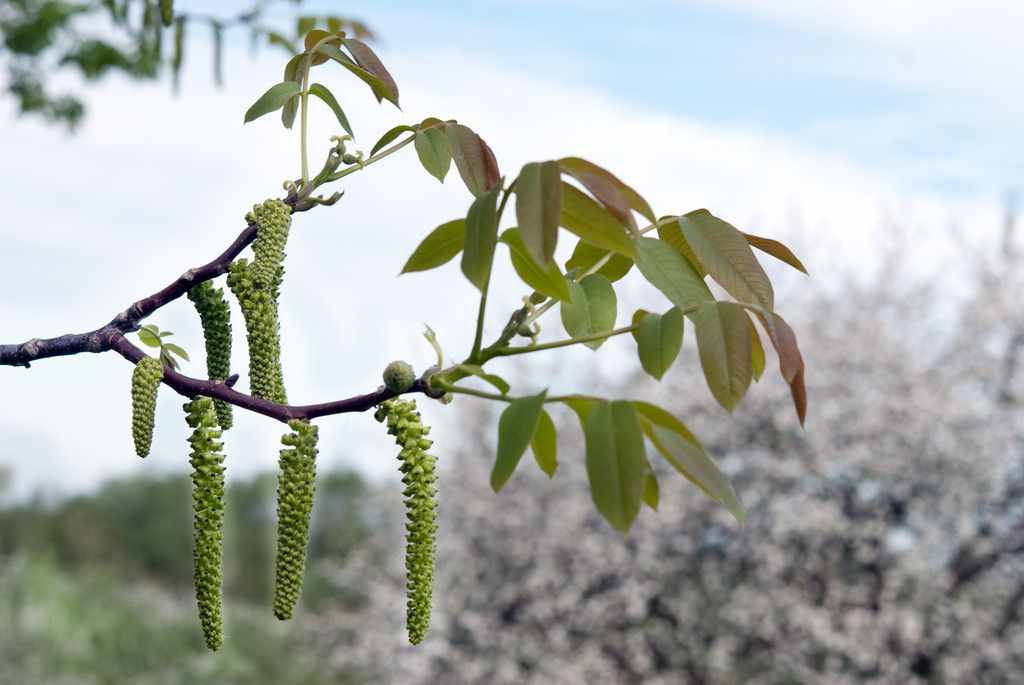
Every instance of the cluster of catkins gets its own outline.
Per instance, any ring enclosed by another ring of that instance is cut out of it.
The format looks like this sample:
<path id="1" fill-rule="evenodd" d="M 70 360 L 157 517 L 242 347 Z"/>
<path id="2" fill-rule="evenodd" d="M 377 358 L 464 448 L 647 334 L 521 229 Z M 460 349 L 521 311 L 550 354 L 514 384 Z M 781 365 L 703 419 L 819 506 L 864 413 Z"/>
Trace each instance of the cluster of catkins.
<path id="1" fill-rule="evenodd" d="M 272 199 L 255 206 L 248 219 L 257 225 L 257 237 L 253 244 L 254 258 L 251 263 L 245 259 L 239 259 L 231 265 L 226 283 L 238 300 L 245 320 L 250 354 L 250 383 L 252 396 L 280 403 L 287 403 L 280 357 L 280 329 L 278 313 L 278 297 L 284 273 L 283 268 L 284 251 L 290 228 L 290 207 L 280 200 Z"/>
<path id="2" fill-rule="evenodd" d="M 190 463 L 193 469 L 194 554 L 194 582 L 200 622 L 208 647 L 215 650 L 222 644 L 222 561 L 224 506 L 224 461 L 222 432 L 232 426 L 231 406 L 223 401 L 198 396 L 184 405 L 188 424 L 192 429 Z M 283 263 L 290 226 L 290 207 L 274 198 L 256 206 L 246 219 L 257 226 L 253 262 L 241 258 L 231 265 L 226 282 L 238 300 L 245 319 L 249 349 L 250 388 L 252 396 L 283 404 L 287 403 L 281 367 L 278 297 L 284 273 Z M 417 644 L 423 640 L 430 621 L 437 522 L 435 458 L 426 452 L 432 445 L 414 402 L 395 398 L 381 403 L 374 417 L 384 422 L 401 449 L 399 455 L 407 514 L 407 625 L 410 642 Z M 318 428 L 306 420 L 291 420 L 280 451 L 277 513 L 278 521 L 273 612 L 281 620 L 290 618 L 301 593 L 315 487 Z M 205 281 L 187 292 L 200 317 L 204 335 L 209 379 L 225 382 L 230 375 L 231 335 L 230 309 L 222 290 Z M 152 441 L 157 391 L 165 375 L 161 360 L 147 356 L 137 363 L 132 380 L 132 432 L 138 455 L 148 455 Z M 395 394 L 409 391 L 416 382 L 413 370 L 406 362 L 394 362 L 384 372 L 385 387 Z"/>
<path id="3" fill-rule="evenodd" d="M 406 511 L 407 629 L 411 644 L 419 644 L 425 636 L 429 625 L 431 611 L 437 522 L 436 459 L 426 452 L 433 444 L 426 437 L 430 429 L 422 423 L 415 401 L 395 398 L 382 403 L 374 416 L 379 421 L 386 421 L 388 433 L 394 436 L 401 449 L 398 456 L 404 489 Z"/>

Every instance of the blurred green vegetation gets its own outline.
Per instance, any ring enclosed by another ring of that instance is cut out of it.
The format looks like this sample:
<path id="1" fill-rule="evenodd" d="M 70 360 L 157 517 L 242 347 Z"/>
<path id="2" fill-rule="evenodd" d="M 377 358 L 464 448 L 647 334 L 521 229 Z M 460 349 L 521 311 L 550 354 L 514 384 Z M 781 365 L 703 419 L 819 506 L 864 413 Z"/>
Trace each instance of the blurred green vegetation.
<path id="1" fill-rule="evenodd" d="M 110 482 L 95 492 L 48 505 L 39 498 L 0 509 L 0 646 L 0 685 L 34 683 L 90 683 L 183 684 L 272 682 L 280 685 L 361 682 L 357 675 L 333 671 L 291 625 L 274 620 L 271 609 L 275 476 L 267 475 L 229 485 L 225 537 L 226 642 L 216 655 L 205 648 L 192 601 L 190 482 L 185 475 L 126 479 Z M 311 558 L 302 603 L 309 612 L 329 603 L 335 606 L 365 601 L 357 595 L 343 597 L 319 573 L 332 562 L 340 562 L 373 532 L 365 513 L 370 492 L 358 474 L 335 472 L 320 476 L 310 549 Z"/>

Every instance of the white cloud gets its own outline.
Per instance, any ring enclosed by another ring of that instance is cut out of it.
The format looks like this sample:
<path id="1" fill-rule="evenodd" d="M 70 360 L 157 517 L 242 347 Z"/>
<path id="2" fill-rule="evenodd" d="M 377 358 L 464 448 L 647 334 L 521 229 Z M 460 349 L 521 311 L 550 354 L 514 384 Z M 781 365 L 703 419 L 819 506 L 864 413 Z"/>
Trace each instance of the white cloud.
<path id="1" fill-rule="evenodd" d="M 6 160 L 25 160 L 0 189 L 6 219 L 0 226 L 0 282 L 10 296 L 0 307 L 3 342 L 87 329 L 107 320 L 130 299 L 158 289 L 180 272 L 217 254 L 241 226 L 242 216 L 253 202 L 278 193 L 284 176 L 295 173 L 297 141 L 269 117 L 243 128 L 241 114 L 280 66 L 266 57 L 251 65 L 239 56 L 228 63 L 247 65 L 223 94 L 204 87 L 202 78 L 187 79 L 184 98 L 173 99 L 161 88 L 112 82 L 93 94 L 88 122 L 78 137 L 68 138 L 26 120 L 8 124 L 0 135 Z M 606 165 L 643 192 L 661 214 L 706 206 L 753 232 L 791 239 L 819 278 L 844 265 L 867 262 L 887 216 L 932 232 L 954 219 L 994 225 L 997 208 L 905 192 L 898 179 L 750 131 L 724 129 L 679 117 L 652 114 L 599 93 L 559 82 L 558 77 L 527 76 L 443 50 L 430 55 L 388 54 L 385 58 L 402 85 L 404 113 L 377 107 L 361 85 L 340 75 L 324 78 L 336 87 L 364 147 L 391 124 L 437 114 L 469 123 L 491 143 L 506 175 L 513 176 L 524 161 L 576 154 Z M 295 402 L 322 401 L 373 389 L 386 362 L 404 357 L 421 369 L 431 362 L 431 352 L 419 334 L 425 321 L 435 327 L 450 357 L 460 356 L 470 345 L 477 298 L 454 264 L 432 273 L 394 278 L 407 254 L 430 227 L 464 213 L 469 199 L 455 173 L 443 187 L 420 170 L 412 150 L 352 177 L 340 204 L 295 218 L 284 296 L 285 367 L 291 396 Z M 128 365 L 111 354 L 40 362 L 31 370 L 0 368 L 7 401 L 0 428 L 10 438 L 0 445 L 0 464 L 14 467 L 23 487 L 49 481 L 75 489 L 110 475 L 142 468 L 131 449 L 128 426 Z M 350 460 L 377 474 L 393 469 L 390 442 L 369 416 L 342 416 L 322 421 L 324 461 Z M 227 438 L 232 475 L 274 466 L 280 426 L 259 417 L 244 417 Z M 186 468 L 179 399 L 164 391 L 152 461 L 160 468 Z M 202 346 L 188 302 L 178 302 L 153 318 L 197 354 Z M 502 266 L 493 288 L 489 334 L 494 334 L 525 291 Z M 443 423 L 437 432 L 439 448 L 459 437 L 452 415 L 432 406 L 427 415 Z M 325 114 L 314 116 L 314 159 L 333 129 Z M 589 361 L 590 351 L 571 350 L 563 356 L 569 366 Z M 625 343 L 610 346 L 620 360 L 632 352 Z M 636 288 L 639 306 L 654 298 L 650 290 Z M 236 350 L 235 366 L 244 373 L 244 351 Z M 557 330 L 557 316 L 552 316 L 547 331 Z M 537 362 L 550 372 L 551 358 Z"/>

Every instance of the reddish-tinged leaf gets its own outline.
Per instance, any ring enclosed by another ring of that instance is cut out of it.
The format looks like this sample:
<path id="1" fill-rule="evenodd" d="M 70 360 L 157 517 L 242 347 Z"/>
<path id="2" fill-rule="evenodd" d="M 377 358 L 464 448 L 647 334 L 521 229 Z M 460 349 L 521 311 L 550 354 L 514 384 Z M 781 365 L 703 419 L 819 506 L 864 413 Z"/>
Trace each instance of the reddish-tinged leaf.
<path id="1" fill-rule="evenodd" d="M 696 255 L 684 237 L 677 219 L 659 226 L 657 230 L 659 236 L 662 240 L 670 245 L 686 259 L 690 263 L 701 278 L 706 276 L 707 272 L 701 264 Z M 662 217 L 662 220 L 668 219 L 672 217 Z"/>
<path id="2" fill-rule="evenodd" d="M 562 226 L 594 246 L 619 253 L 631 258 L 636 257 L 636 247 L 623 225 L 600 204 L 575 187 L 562 181 L 562 201 L 559 221 Z"/>
<path id="3" fill-rule="evenodd" d="M 558 164 L 552 161 L 536 163 L 528 163 L 523 167 L 515 185 L 516 196 L 516 209 L 519 231 L 524 244 L 530 255 L 539 265 L 551 264 L 557 243 L 561 202 L 561 184 Z"/>
<path id="4" fill-rule="evenodd" d="M 806 274 L 808 273 L 803 264 L 787 246 L 780 242 L 772 239 L 744 233 L 745 238 L 749 244 Z"/>
<path id="5" fill-rule="evenodd" d="M 768 333 L 770 339 L 778 354 L 781 374 L 790 387 L 796 412 L 802 426 L 806 418 L 807 402 L 804 374 L 805 365 L 797 343 L 796 336 L 792 329 L 782 317 L 773 312 L 768 312 L 758 309 L 753 309 Z"/>
<path id="6" fill-rule="evenodd" d="M 685 214 L 679 218 L 679 224 L 686 241 L 692 249 L 700 263 L 723 288 L 741 302 L 759 305 L 768 310 L 774 309 L 774 295 L 772 285 L 753 253 L 743 233 L 727 222 L 713 215 L 704 208 Z"/>
<path id="7" fill-rule="evenodd" d="M 635 210 L 639 212 L 653 223 L 656 219 L 648 203 L 636 191 L 605 169 L 586 160 L 576 157 L 567 157 L 558 161 L 562 170 L 577 180 L 612 214 L 630 229 L 637 229 L 636 222 L 630 210 Z"/>
<path id="8" fill-rule="evenodd" d="M 382 98 L 391 101 L 395 106 L 399 106 L 399 93 L 397 84 L 374 51 L 365 43 L 355 38 L 344 38 L 343 43 L 355 59 L 358 65 L 378 79 L 383 86 L 379 91 L 376 87 L 374 90 L 379 102 Z"/>
<path id="9" fill-rule="evenodd" d="M 489 146 L 469 127 L 459 124 L 450 124 L 446 127 L 455 164 L 466 186 L 474 196 L 480 196 L 495 187 L 500 182 L 500 174 L 496 160 Z"/>
<path id="10" fill-rule="evenodd" d="M 305 34 L 304 47 L 307 52 L 311 51 L 316 44 L 322 39 L 332 36 L 330 32 L 318 29 L 314 29 Z M 321 53 L 316 53 L 312 55 L 311 65 L 318 65 L 327 61 L 328 57 Z M 328 41 L 329 44 L 337 46 L 341 44 L 341 37 L 335 37 Z"/>

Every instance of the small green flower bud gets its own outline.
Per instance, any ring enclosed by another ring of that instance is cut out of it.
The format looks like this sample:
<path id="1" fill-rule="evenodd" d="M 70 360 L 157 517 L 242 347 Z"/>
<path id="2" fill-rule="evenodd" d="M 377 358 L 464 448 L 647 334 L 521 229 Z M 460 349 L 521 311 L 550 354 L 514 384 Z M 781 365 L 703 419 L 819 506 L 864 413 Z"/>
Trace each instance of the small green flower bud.
<path id="1" fill-rule="evenodd" d="M 404 361 L 398 360 L 390 363 L 385 369 L 383 373 L 384 386 L 390 391 L 396 393 L 401 393 L 406 392 L 412 388 L 416 381 L 415 373 L 411 365 Z"/>
<path id="2" fill-rule="evenodd" d="M 517 335 L 524 337 L 534 337 L 534 332 L 530 324 L 522 323 L 517 329 Z"/>
<path id="3" fill-rule="evenodd" d="M 532 304 L 542 304 L 548 297 L 538 291 L 534 291 L 530 296 L 529 299 Z"/>

